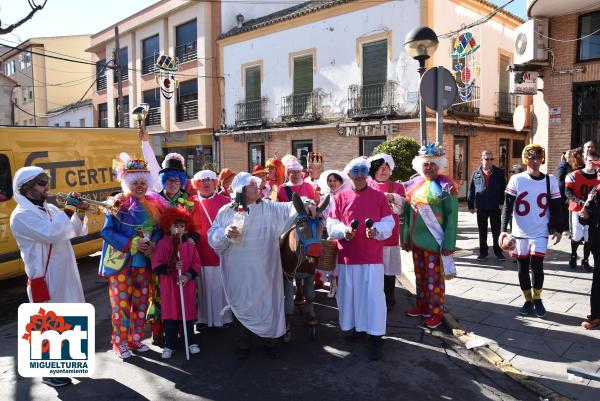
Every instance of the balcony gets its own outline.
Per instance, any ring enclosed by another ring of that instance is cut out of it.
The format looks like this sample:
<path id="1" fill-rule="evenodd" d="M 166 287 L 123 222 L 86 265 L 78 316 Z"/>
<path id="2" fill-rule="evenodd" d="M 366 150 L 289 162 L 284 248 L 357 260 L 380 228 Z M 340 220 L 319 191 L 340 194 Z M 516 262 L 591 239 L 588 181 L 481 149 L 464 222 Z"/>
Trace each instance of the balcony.
<path id="1" fill-rule="evenodd" d="M 108 117 L 106 113 L 99 115 L 98 123 L 98 127 L 101 128 L 108 128 Z"/>
<path id="2" fill-rule="evenodd" d="M 145 57 L 142 60 L 142 74 L 146 74 L 153 73 L 155 72 L 157 68 L 155 64 L 156 64 L 156 60 L 158 59 L 158 55 L 156 54 L 151 56 Z"/>
<path id="3" fill-rule="evenodd" d="M 96 87 L 97 91 L 105 90 L 107 87 L 107 78 L 105 74 L 105 72 L 103 72 L 102 75 L 98 75 L 97 78 Z"/>
<path id="4" fill-rule="evenodd" d="M 480 87 L 474 86 L 472 90 L 471 95 L 468 100 L 463 100 L 458 92 L 457 93 L 454 104 L 448 109 L 448 113 L 458 116 L 467 117 L 478 117 L 480 114 Z"/>
<path id="5" fill-rule="evenodd" d="M 497 98 L 497 108 L 495 116 L 498 121 L 511 123 L 513 119 L 513 114 L 516 107 L 521 104 L 521 97 L 517 95 L 512 95 L 507 92 L 496 92 Z"/>
<path id="6" fill-rule="evenodd" d="M 123 127 L 120 127 L 121 128 L 129 128 L 130 126 L 130 118 L 128 110 L 124 110 L 124 122 Z M 115 127 L 119 127 L 119 120 L 119 116 L 117 112 L 115 115 Z"/>
<path id="7" fill-rule="evenodd" d="M 160 107 L 149 108 L 145 123 L 146 126 L 160 125 L 161 123 L 161 111 Z"/>
<path id="8" fill-rule="evenodd" d="M 236 128 L 256 126 L 262 126 L 266 121 L 266 112 L 267 98 L 262 97 L 262 99 L 240 102 L 235 105 L 235 124 Z"/>
<path id="9" fill-rule="evenodd" d="M 322 90 L 316 89 L 309 93 L 301 94 L 293 94 L 282 98 L 281 115 L 282 120 L 287 123 L 316 121 L 320 119 L 322 115 L 322 109 L 321 109 L 323 94 Z"/>
<path id="10" fill-rule="evenodd" d="M 348 94 L 349 103 L 348 116 L 352 118 L 379 117 L 393 115 L 397 113 L 398 107 L 398 98 L 397 94 L 398 84 L 396 81 L 388 81 L 369 85 L 350 85 Z"/>
<path id="11" fill-rule="evenodd" d="M 196 59 L 197 55 L 197 42 L 193 41 L 188 43 L 178 44 L 175 49 L 175 55 L 177 58 L 179 63 L 181 63 Z"/>
<path id="12" fill-rule="evenodd" d="M 194 120 L 198 120 L 198 99 L 193 99 L 195 100 L 183 101 L 178 103 L 176 107 L 176 121 L 179 122 Z"/>

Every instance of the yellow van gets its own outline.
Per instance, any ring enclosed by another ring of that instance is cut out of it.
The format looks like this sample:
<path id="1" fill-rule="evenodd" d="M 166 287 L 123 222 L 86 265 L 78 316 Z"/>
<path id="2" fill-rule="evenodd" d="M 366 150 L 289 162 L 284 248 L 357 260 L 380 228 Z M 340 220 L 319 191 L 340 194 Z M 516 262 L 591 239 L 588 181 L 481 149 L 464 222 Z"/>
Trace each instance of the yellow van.
<path id="1" fill-rule="evenodd" d="M 77 191 L 93 199 L 103 201 L 111 194 L 121 191 L 119 182 L 115 181 L 113 170 L 113 161 L 122 152 L 141 157 L 141 146 L 135 129 L 75 128 L 2 127 L 0 131 L 0 280 L 24 274 L 24 268 L 17 245 L 10 231 L 9 222 L 11 213 L 16 205 L 12 192 L 12 178 L 18 169 L 25 166 L 36 165 L 47 170 L 51 178 L 51 193 Z M 77 258 L 100 250 L 101 244 L 100 231 L 104 222 L 104 215 L 88 214 L 88 226 L 89 234 L 72 240 Z M 49 201 L 54 203 L 54 198 L 50 196 Z"/>

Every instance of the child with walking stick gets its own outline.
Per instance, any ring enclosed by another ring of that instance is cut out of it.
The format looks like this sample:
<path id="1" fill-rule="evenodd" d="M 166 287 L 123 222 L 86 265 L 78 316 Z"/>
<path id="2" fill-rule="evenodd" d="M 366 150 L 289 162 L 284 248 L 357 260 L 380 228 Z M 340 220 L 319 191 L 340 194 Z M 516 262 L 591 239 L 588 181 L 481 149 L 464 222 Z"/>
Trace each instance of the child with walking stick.
<path id="1" fill-rule="evenodd" d="M 189 360 L 189 354 L 199 353 L 200 349 L 194 336 L 193 323 L 196 317 L 196 294 L 197 286 L 195 278 L 200 273 L 201 261 L 195 246 L 187 242 L 182 242 L 183 235 L 191 229 L 193 223 L 190 214 L 184 210 L 176 207 L 172 207 L 165 210 L 161 217 L 161 227 L 164 233 L 170 233 L 159 241 L 152 258 L 152 267 L 159 274 L 161 293 L 162 317 L 165 330 L 165 347 L 162 354 L 162 359 L 168 359 L 172 357 L 178 342 L 178 328 L 183 323 L 183 330 L 186 348 L 186 356 Z"/>

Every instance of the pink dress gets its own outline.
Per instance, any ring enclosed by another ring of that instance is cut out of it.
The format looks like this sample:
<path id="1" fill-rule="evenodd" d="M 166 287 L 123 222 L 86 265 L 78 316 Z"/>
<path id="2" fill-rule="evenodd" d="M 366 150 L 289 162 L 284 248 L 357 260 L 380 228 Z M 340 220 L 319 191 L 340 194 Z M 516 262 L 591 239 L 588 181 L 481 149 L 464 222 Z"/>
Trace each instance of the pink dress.
<path id="1" fill-rule="evenodd" d="M 281 202 L 288 202 L 292 200 L 287 197 L 287 192 L 285 188 L 288 187 L 292 190 L 292 192 L 296 193 L 300 196 L 303 196 L 316 201 L 314 202 L 319 202 L 319 197 L 316 193 L 314 188 L 311 184 L 307 182 L 303 182 L 302 184 L 296 185 L 281 185 L 278 189 L 278 196 L 277 200 Z"/>
<path id="2" fill-rule="evenodd" d="M 177 272 L 174 268 L 172 273 L 160 274 L 161 310 L 163 320 L 183 320 L 181 307 L 179 287 L 177 284 Z M 180 244 L 180 257 L 183 264 L 182 275 L 193 269 L 199 275 L 201 266 L 201 261 L 195 246 L 187 243 Z M 190 280 L 183 286 L 184 294 L 184 301 L 186 309 L 186 320 L 195 320 L 197 315 L 196 302 L 196 293 L 197 285 L 196 280 Z M 163 237 L 158 243 L 152 258 L 152 268 L 155 269 L 160 266 L 168 264 L 172 250 L 172 243 L 170 237 Z"/>
<path id="3" fill-rule="evenodd" d="M 227 197 L 215 193 L 212 197 L 206 199 L 199 195 L 195 195 L 193 199 L 196 204 L 192 213 L 195 229 L 199 230 L 201 235 L 197 247 L 198 252 L 201 256 L 203 266 L 219 266 L 219 259 L 213 248 L 208 243 L 208 232 L 220 208 L 225 205 L 231 203 L 231 199 Z"/>
<path id="4" fill-rule="evenodd" d="M 338 263 L 349 265 L 378 264 L 383 264 L 383 241 L 378 240 L 366 237 L 365 226 L 365 220 L 370 217 L 375 223 L 392 213 L 386 198 L 384 194 L 370 187 L 366 187 L 363 191 L 357 192 L 351 189 L 344 190 L 335 195 L 333 210 L 329 213 L 331 217 L 349 226 L 354 219 L 358 220 L 359 224 L 355 237 L 349 242 L 344 239 L 338 240 Z"/>
<path id="5" fill-rule="evenodd" d="M 403 198 L 407 197 L 406 196 L 404 187 L 401 183 L 388 181 L 383 183 L 378 182 L 372 179 L 368 179 L 367 183 L 370 187 L 379 191 L 383 193 L 392 193 L 397 194 Z M 398 215 L 394 213 L 393 216 L 395 224 L 392 234 L 389 238 L 384 241 L 383 246 L 400 246 L 399 237 L 399 223 L 400 219 Z"/>

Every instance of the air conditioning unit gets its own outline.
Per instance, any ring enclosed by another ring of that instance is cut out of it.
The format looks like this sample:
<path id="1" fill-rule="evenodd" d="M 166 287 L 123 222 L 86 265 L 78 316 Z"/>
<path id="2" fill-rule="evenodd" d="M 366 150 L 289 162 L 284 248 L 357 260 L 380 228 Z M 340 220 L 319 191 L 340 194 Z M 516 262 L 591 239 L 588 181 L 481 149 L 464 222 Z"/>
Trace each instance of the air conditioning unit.
<path id="1" fill-rule="evenodd" d="M 516 28 L 516 35 L 514 47 L 514 53 L 515 55 L 514 64 L 545 64 L 548 60 L 548 42 L 549 30 L 548 19 L 537 19 L 530 20 Z"/>

